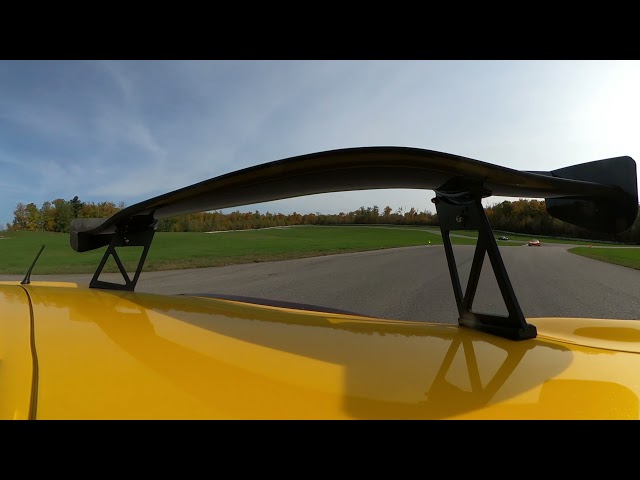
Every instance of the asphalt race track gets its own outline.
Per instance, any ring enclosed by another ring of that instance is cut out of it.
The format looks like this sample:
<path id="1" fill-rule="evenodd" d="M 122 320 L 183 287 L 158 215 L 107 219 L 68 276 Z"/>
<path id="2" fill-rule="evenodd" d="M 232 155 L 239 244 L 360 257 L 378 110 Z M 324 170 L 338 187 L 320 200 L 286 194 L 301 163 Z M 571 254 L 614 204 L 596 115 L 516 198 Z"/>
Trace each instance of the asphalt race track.
<path id="1" fill-rule="evenodd" d="M 443 246 L 420 246 L 275 262 L 270 262 L 201 269 L 142 273 L 136 291 L 169 294 L 218 294 L 250 297 L 323 306 L 382 318 L 457 323 L 457 312 Z M 631 319 L 640 319 L 640 271 L 593 260 L 566 252 L 568 245 L 546 244 L 541 247 L 516 246 L 499 248 L 524 315 L 529 318 L 552 316 Z M 505 309 L 489 260 L 486 256 L 473 311 L 506 314 Z M 464 290 L 475 246 L 455 246 L 454 250 Z M 62 280 L 87 285 L 92 275 L 71 275 L 43 276 L 33 275 L 32 280 Z M 0 280 L 21 280 L 21 276 L 0 274 Z M 103 275 L 102 279 L 118 281 L 118 276 Z"/>

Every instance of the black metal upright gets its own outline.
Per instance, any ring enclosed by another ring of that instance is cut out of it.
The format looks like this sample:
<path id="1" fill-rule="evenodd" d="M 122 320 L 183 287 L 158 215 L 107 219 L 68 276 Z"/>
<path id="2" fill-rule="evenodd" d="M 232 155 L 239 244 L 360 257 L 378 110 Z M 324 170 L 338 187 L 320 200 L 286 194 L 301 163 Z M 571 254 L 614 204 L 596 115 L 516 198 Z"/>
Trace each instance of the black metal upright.
<path id="1" fill-rule="evenodd" d="M 481 202 L 481 195 L 474 194 L 451 196 L 442 195 L 437 192 L 433 202 L 436 208 L 459 316 L 459 325 L 472 328 L 513 340 L 523 340 L 537 337 L 537 330 L 535 326 L 526 322 L 503 262 L 489 222 Z M 497 282 L 508 312 L 508 316 L 474 312 L 472 308 L 486 252 L 488 254 Z M 478 230 L 478 239 L 466 289 L 463 295 L 449 232 L 456 230 Z"/>
<path id="2" fill-rule="evenodd" d="M 144 215 L 130 218 L 128 223 L 120 226 L 113 235 L 97 269 L 90 283 L 90 288 L 96 288 L 118 290 L 134 291 L 136 285 L 143 267 L 152 241 L 155 233 L 155 227 L 157 222 L 152 215 Z M 133 279 L 130 278 L 116 251 L 116 247 L 132 247 L 139 246 L 143 247 Z M 110 255 L 112 256 L 125 282 L 124 284 L 102 281 L 98 279 Z"/>

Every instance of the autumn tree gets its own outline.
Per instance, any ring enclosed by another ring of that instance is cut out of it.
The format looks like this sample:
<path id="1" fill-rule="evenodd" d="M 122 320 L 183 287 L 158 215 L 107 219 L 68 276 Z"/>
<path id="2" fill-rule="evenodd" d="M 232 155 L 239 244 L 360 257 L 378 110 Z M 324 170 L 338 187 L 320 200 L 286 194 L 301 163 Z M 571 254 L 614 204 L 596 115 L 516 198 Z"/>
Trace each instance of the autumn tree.
<path id="1" fill-rule="evenodd" d="M 18 203 L 14 212 L 14 219 L 12 225 L 12 230 L 26 230 L 28 222 L 28 216 L 26 206 L 22 203 Z"/>
<path id="2" fill-rule="evenodd" d="M 54 231 L 67 233 L 70 231 L 70 227 L 71 221 L 73 217 L 73 212 L 70 203 L 63 199 L 59 198 L 52 201 L 56 211 L 54 223 Z"/>
<path id="3" fill-rule="evenodd" d="M 56 214 L 57 214 L 55 207 L 50 201 L 45 201 L 42 205 L 40 209 L 40 226 L 39 230 L 48 231 L 54 231 L 55 227 Z"/>

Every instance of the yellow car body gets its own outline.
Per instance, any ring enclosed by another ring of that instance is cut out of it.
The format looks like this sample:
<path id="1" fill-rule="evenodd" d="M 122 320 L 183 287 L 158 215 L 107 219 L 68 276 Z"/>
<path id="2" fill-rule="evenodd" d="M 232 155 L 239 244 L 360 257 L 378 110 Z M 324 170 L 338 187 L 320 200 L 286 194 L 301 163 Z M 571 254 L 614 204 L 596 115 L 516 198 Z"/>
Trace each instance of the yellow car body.
<path id="1" fill-rule="evenodd" d="M 217 178 L 128 207 L 108 219 L 75 219 L 69 245 L 78 252 L 108 247 L 89 287 L 68 283 L 30 282 L 31 267 L 22 282 L 0 282 L 0 419 L 638 419 L 640 415 L 640 320 L 523 317 L 480 200 L 488 195 L 543 196 L 552 215 L 581 226 L 617 233 L 629 228 L 637 216 L 638 200 L 634 160 L 624 156 L 548 172 L 521 172 L 439 152 L 393 147 L 371 147 L 327 152 L 274 162 Z M 433 188 L 459 318 L 457 324 L 414 322 L 257 304 L 243 301 L 197 296 L 147 294 L 134 292 L 159 217 L 316 193 L 367 188 Z M 508 313 L 502 316 L 474 312 L 472 306 L 484 256 L 488 255 Z M 478 242 L 466 291 L 462 291 L 448 233 L 471 228 L 479 230 Z M 121 266 L 115 247 L 142 246 L 144 251 L 133 279 L 121 268 L 125 284 L 99 281 L 101 270 L 110 256 Z"/>
<path id="2" fill-rule="evenodd" d="M 2 360 L 0 418 L 9 419 L 637 419 L 640 415 L 640 321 L 554 318 L 536 318 L 537 338 L 517 342 L 455 325 L 401 321 L 264 306 L 219 299 L 91 290 L 71 284 L 34 283 L 23 285 L 2 282 L 0 293 L 3 314 L 0 318 L 0 356 Z"/>

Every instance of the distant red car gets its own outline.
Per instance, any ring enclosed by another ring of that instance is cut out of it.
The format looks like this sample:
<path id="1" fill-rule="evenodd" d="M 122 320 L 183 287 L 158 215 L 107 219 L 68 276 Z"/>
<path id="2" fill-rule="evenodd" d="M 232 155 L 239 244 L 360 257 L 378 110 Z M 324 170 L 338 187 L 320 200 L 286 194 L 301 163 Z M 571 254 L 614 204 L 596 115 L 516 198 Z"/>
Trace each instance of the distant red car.
<path id="1" fill-rule="evenodd" d="M 539 240 L 535 239 L 528 241 L 528 246 L 541 246 L 541 244 Z"/>

